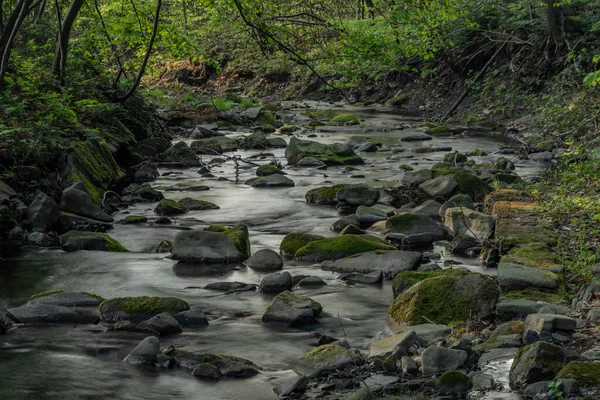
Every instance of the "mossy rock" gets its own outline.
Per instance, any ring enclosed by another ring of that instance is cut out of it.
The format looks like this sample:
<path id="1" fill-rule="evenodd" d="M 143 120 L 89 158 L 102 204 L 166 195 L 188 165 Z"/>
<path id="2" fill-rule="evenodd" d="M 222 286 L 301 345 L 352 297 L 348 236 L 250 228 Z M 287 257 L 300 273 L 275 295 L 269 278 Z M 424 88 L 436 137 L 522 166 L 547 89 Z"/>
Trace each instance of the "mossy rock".
<path id="1" fill-rule="evenodd" d="M 300 128 L 294 125 L 285 125 L 281 127 L 280 126 L 279 131 L 282 133 L 292 133 L 299 130 Z"/>
<path id="2" fill-rule="evenodd" d="M 438 388 L 441 395 L 450 395 L 455 396 L 462 397 L 473 387 L 471 380 L 468 376 L 461 372 L 456 370 L 451 370 L 443 373 L 438 381 Z"/>
<path id="3" fill-rule="evenodd" d="M 452 152 L 454 153 L 449 153 L 444 156 L 443 161 L 445 163 L 449 163 L 447 164 L 454 165 L 460 163 L 464 163 L 468 160 L 467 156 L 461 153 L 457 152 Z"/>
<path id="4" fill-rule="evenodd" d="M 170 199 L 162 199 L 155 208 L 154 212 L 159 215 L 172 215 L 183 214 L 187 212 L 184 206 L 179 203 L 178 201 Z"/>
<path id="5" fill-rule="evenodd" d="M 475 202 L 480 202 L 484 200 L 485 196 L 492 192 L 492 188 L 484 181 L 475 175 L 465 171 L 464 171 L 453 174 L 454 178 L 458 185 L 452 195 L 463 194 L 469 195 Z"/>
<path id="6" fill-rule="evenodd" d="M 554 148 L 554 144 L 553 141 L 549 140 L 544 140 L 536 143 L 534 145 L 535 148 L 542 151 L 550 151 Z"/>
<path id="7" fill-rule="evenodd" d="M 324 144 L 309 140 L 301 140 L 294 136 L 290 140 L 285 151 L 285 156 L 289 164 L 297 164 L 302 158 L 311 157 L 328 165 L 357 165 L 364 164 L 362 158 L 355 153 L 352 148 L 344 144 L 339 143 L 329 144 Z"/>
<path id="8" fill-rule="evenodd" d="M 262 111 L 275 112 L 277 112 L 281 110 L 281 108 L 276 105 L 272 103 L 267 103 L 262 106 Z"/>
<path id="9" fill-rule="evenodd" d="M 157 253 L 170 252 L 173 246 L 173 244 L 171 240 L 162 240 L 158 245 L 155 251 L 155 253 Z"/>
<path id="10" fill-rule="evenodd" d="M 561 369 L 555 378 L 556 380 L 565 379 L 575 379 L 579 385 L 585 388 L 597 387 L 600 386 L 600 363 L 591 361 L 572 361 Z"/>
<path id="11" fill-rule="evenodd" d="M 453 164 L 447 163 L 438 163 L 433 165 L 431 169 L 432 178 L 436 178 L 440 176 L 447 175 L 451 175 L 462 172 L 464 172 L 467 170 L 465 168 L 457 166 Z"/>
<path id="12" fill-rule="evenodd" d="M 564 296 L 560 294 L 543 292 L 531 289 L 524 289 L 526 290 L 511 291 L 502 293 L 499 300 L 526 300 L 538 302 L 543 302 L 553 304 L 563 304 L 567 302 Z"/>
<path id="13" fill-rule="evenodd" d="M 561 270 L 561 266 L 556 263 L 556 257 L 547 244 L 543 243 L 533 243 L 529 244 L 521 244 L 511 249 L 508 255 L 504 256 L 503 261 L 512 262 L 539 269 L 556 272 Z"/>
<path id="14" fill-rule="evenodd" d="M 248 228 L 246 225 L 236 225 L 229 228 L 222 225 L 212 225 L 204 229 L 205 231 L 216 232 L 222 233 L 230 239 L 238 250 L 241 262 L 246 260 L 246 259 L 250 258 L 251 252 Z"/>
<path id="15" fill-rule="evenodd" d="M 491 338 L 495 338 L 501 336 L 517 334 L 522 335 L 525 331 L 525 321 L 510 321 L 500 325 L 493 331 Z"/>
<path id="16" fill-rule="evenodd" d="M 341 125 L 359 125 L 360 123 L 359 119 L 355 116 L 352 114 L 348 113 L 344 113 L 336 116 L 331 119 L 330 122 L 334 124 Z"/>
<path id="17" fill-rule="evenodd" d="M 65 290 L 63 289 L 59 289 L 57 290 L 53 290 L 41 292 L 33 295 L 28 299 L 28 302 L 30 302 L 35 299 L 38 298 L 48 296 L 52 294 L 61 293 L 65 292 Z"/>
<path id="18" fill-rule="evenodd" d="M 134 215 L 130 215 L 120 221 L 120 223 L 125 224 L 137 224 L 146 223 L 148 219 L 144 216 Z"/>
<path id="19" fill-rule="evenodd" d="M 361 185 L 340 184 L 337 185 L 322 187 L 309 190 L 305 195 L 306 202 L 310 204 L 329 205 L 338 205 L 337 192 L 342 189 L 345 189 L 359 186 Z"/>
<path id="20" fill-rule="evenodd" d="M 288 257 L 293 257 L 299 249 L 307 245 L 312 242 L 318 241 L 324 239 L 324 237 L 319 235 L 315 235 L 302 233 L 292 233 L 285 236 L 280 244 L 280 251 L 281 255 Z"/>
<path id="21" fill-rule="evenodd" d="M 398 328 L 408 325 L 424 324 L 433 321 L 438 324 L 454 325 L 462 323 L 472 316 L 477 316 L 483 319 L 490 318 L 494 313 L 499 294 L 498 284 L 494 278 L 479 274 L 470 273 L 454 275 L 445 274 L 423 280 L 399 295 L 390 306 L 388 310 L 388 322 L 392 328 Z"/>
<path id="22" fill-rule="evenodd" d="M 468 152 L 468 156 L 486 156 L 487 154 L 488 153 L 483 150 L 479 149 L 473 149 Z"/>
<path id="23" fill-rule="evenodd" d="M 335 343 L 318 346 L 309 352 L 301 359 L 292 364 L 292 368 L 297 374 L 309 377 L 316 377 L 328 371 L 341 369 L 350 364 L 357 364 L 362 361 L 360 357 L 349 350 Z"/>
<path id="24" fill-rule="evenodd" d="M 414 169 L 415 168 L 411 166 L 406 164 L 403 164 L 399 166 L 400 169 L 406 171 L 413 171 Z"/>
<path id="25" fill-rule="evenodd" d="M 172 297 L 157 297 L 142 296 L 138 297 L 131 297 L 115 298 L 103 301 L 98 308 L 102 319 L 109 321 L 129 320 L 135 323 L 147 320 L 161 313 L 166 312 L 173 314 L 183 311 L 189 310 L 190 308 L 188 303 L 180 299 Z"/>
<path id="26" fill-rule="evenodd" d="M 437 126 L 431 127 L 425 131 L 426 134 L 431 135 L 451 135 L 453 132 L 452 128 L 448 126 L 444 125 L 441 125 Z"/>
<path id="27" fill-rule="evenodd" d="M 391 106 L 400 106 L 408 102 L 409 100 L 408 96 L 404 94 L 399 94 L 387 100 L 386 103 L 387 104 Z"/>
<path id="28" fill-rule="evenodd" d="M 394 297 L 396 297 L 407 290 L 414 285 L 426 279 L 427 279 L 443 275 L 456 276 L 469 274 L 469 272 L 462 269 L 444 269 L 440 270 L 423 272 L 413 271 L 402 271 L 392 280 Z"/>
<path id="29" fill-rule="evenodd" d="M 105 233 L 98 232 L 71 231 L 59 236 L 62 242 L 62 246 L 66 251 L 89 250 L 116 252 L 127 252 L 128 250 L 116 240 Z"/>
<path id="30" fill-rule="evenodd" d="M 178 349 L 174 349 L 165 353 L 175 360 L 177 364 L 192 371 L 195 376 L 207 376 L 198 370 L 204 369 L 206 372 L 206 367 L 213 368 L 222 376 L 228 377 L 245 378 L 255 376 L 260 372 L 260 367 L 248 360 L 236 356 L 220 354 L 192 352 Z"/>
<path id="31" fill-rule="evenodd" d="M 340 233 L 340 237 L 341 235 L 356 234 L 365 234 L 365 232 L 361 230 L 358 226 L 352 224 L 348 224 L 345 228 L 344 227 Z"/>
<path id="32" fill-rule="evenodd" d="M 282 172 L 281 169 L 274 165 L 268 164 L 270 165 L 262 165 L 257 168 L 256 173 L 257 176 L 267 176 L 275 174 L 283 174 L 283 170 Z"/>
<path id="33" fill-rule="evenodd" d="M 294 259 L 306 261 L 317 262 L 328 260 L 334 260 L 351 256 L 356 254 L 378 250 L 395 250 L 397 249 L 380 238 L 370 235 L 352 235 L 350 234 L 341 236 L 323 239 L 318 241 L 312 242 L 301 248 L 294 254 Z"/>

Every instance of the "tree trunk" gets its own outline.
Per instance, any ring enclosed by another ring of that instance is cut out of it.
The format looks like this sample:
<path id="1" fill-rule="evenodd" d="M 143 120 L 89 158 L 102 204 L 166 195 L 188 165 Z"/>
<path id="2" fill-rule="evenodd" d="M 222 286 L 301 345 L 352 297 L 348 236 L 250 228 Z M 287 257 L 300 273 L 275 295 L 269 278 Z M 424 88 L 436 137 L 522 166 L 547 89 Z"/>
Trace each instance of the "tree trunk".
<path id="1" fill-rule="evenodd" d="M 18 6 L 20 3 L 20 8 L 18 11 L 17 17 L 13 25 L 10 33 L 3 47 L 1 60 L 0 63 L 0 90 L 4 88 L 4 79 L 8 66 L 8 62 L 12 48 L 16 35 L 19 30 L 21 26 L 23 21 L 31 11 L 31 4 L 32 0 L 25 0 L 18 3 Z M 8 23 L 5 29 L 8 30 L 10 26 L 9 27 Z"/>
<path id="2" fill-rule="evenodd" d="M 8 42 L 9 38 L 11 35 L 17 21 L 24 2 L 26 0 L 18 0 L 17 4 L 11 13 L 2 30 L 2 33 L 0 37 L 0 58 L 4 52 L 5 47 Z"/>
<path id="3" fill-rule="evenodd" d="M 554 0 L 545 0 L 546 6 L 546 18 L 549 30 L 556 41 L 560 45 L 565 44 L 564 21 L 564 15 L 562 7 L 559 5 L 555 5 L 556 1 Z"/>
<path id="4" fill-rule="evenodd" d="M 41 18 L 46 8 L 47 4 L 47 0 L 42 0 L 38 7 L 37 8 L 36 15 L 34 23 L 34 25 L 39 25 L 40 21 L 41 23 Z"/>
<path id="5" fill-rule="evenodd" d="M 57 76 L 62 83 L 64 80 L 64 75 L 66 64 L 70 35 L 73 24 L 83 4 L 83 0 L 72 0 L 68 10 L 62 22 L 52 67 L 52 73 Z"/>
<path id="6" fill-rule="evenodd" d="M 373 0 L 366 0 L 365 5 L 366 3 L 366 7 L 368 10 L 368 15 L 370 19 L 374 19 L 375 17 L 375 10 Z"/>

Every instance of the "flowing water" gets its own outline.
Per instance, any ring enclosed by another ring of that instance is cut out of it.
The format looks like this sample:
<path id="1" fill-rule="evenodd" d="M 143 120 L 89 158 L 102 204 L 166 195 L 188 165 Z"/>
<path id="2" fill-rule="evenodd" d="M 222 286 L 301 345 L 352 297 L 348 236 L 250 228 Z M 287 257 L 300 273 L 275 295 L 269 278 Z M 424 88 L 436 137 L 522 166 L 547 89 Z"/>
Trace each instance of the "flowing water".
<path id="1" fill-rule="evenodd" d="M 190 212 L 174 219 L 173 225 L 116 225 L 109 233 L 129 249 L 130 253 L 89 252 L 66 253 L 59 250 L 29 250 L 0 269 L 0 309 L 22 305 L 34 293 L 54 289 L 94 292 L 106 298 L 139 295 L 181 297 L 192 306 L 206 312 L 211 324 L 206 328 L 188 329 L 182 334 L 161 339 L 161 348 L 170 345 L 184 346 L 187 350 L 230 354 L 249 359 L 263 368 L 265 372 L 251 379 L 211 382 L 196 379 L 186 370 L 160 370 L 126 365 L 121 361 L 145 335 L 128 333 L 104 332 L 105 327 L 100 325 L 21 327 L 0 338 L 0 398 L 47 399 L 59 398 L 112 399 L 277 399 L 272 388 L 295 375 L 288 366 L 313 347 L 315 340 L 312 330 L 347 339 L 354 347 L 366 349 L 370 341 L 385 330 L 386 311 L 393 298 L 390 281 L 379 285 L 348 284 L 336 279 L 338 274 L 324 271 L 311 264 L 287 260 L 284 267 L 293 275 L 316 275 L 328 282 L 326 287 L 297 289 L 298 294 L 309 296 L 324 305 L 325 314 L 317 324 L 299 329 L 260 324 L 260 318 L 272 297 L 258 292 L 246 292 L 229 295 L 198 288 L 211 282 L 236 281 L 259 284 L 261 273 L 243 267 L 217 274 L 211 271 L 180 268 L 163 254 L 153 252 L 160 241 L 171 239 L 183 228 L 203 228 L 210 224 L 245 224 L 249 227 L 252 252 L 265 248 L 277 250 L 283 237 L 290 232 L 303 232 L 331 236 L 329 226 L 340 217 L 335 207 L 307 205 L 303 196 L 310 188 L 333 183 L 364 183 L 380 188 L 398 185 L 403 175 L 398 165 L 405 164 L 426 168 L 441 160 L 446 152 L 423 154 L 393 153 L 389 150 L 363 154 L 366 164 L 353 173 L 365 175 L 354 179 L 340 167 L 331 167 L 326 170 L 286 168 L 286 172 L 296 185 L 292 188 L 257 189 L 240 183 L 254 176 L 255 166 L 240 163 L 239 184 L 235 183 L 236 169 L 232 160 L 211 169 L 216 178 L 203 178 L 193 169 L 176 170 L 160 169 L 161 174 L 174 171 L 179 174 L 164 175 L 151 184 L 159 188 L 207 185 L 211 190 L 202 192 L 164 191 L 165 197 L 173 199 L 192 197 L 216 203 L 221 209 Z M 352 109 L 367 125 L 388 128 L 386 132 L 362 133 L 361 128 L 348 127 L 328 129 L 312 139 L 324 143 L 342 142 L 353 135 L 366 135 L 387 146 L 419 147 L 422 143 L 400 143 L 400 137 L 421 133 L 417 121 L 395 114 L 388 109 Z M 426 146 L 449 146 L 463 153 L 474 148 L 484 149 L 490 155 L 474 158 L 479 162 L 494 160 L 504 140 L 500 134 L 486 133 L 434 138 Z M 136 204 L 114 216 L 117 221 L 128 214 L 147 215 L 150 223 L 158 217 L 152 212 L 155 204 Z M 532 177 L 539 168 L 538 164 L 519 160 L 516 172 L 524 178 Z M 473 259 L 458 259 L 472 270 L 487 273 Z M 268 151 L 285 164 L 283 148 Z M 259 152 L 241 150 L 235 153 L 247 158 Z M 508 398 L 506 394 L 496 393 L 487 398 Z M 405 130 L 394 129 L 400 124 L 409 125 Z M 269 157 L 257 163 L 267 163 L 274 158 Z M 203 162 L 213 157 L 203 156 Z M 241 132 L 230 132 L 231 137 Z"/>

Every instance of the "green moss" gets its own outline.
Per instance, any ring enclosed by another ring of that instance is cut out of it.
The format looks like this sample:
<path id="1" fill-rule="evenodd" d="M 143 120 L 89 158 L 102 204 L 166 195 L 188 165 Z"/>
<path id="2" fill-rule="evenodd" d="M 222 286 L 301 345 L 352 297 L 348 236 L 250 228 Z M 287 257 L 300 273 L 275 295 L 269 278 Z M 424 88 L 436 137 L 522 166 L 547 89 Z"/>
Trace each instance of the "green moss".
<path id="1" fill-rule="evenodd" d="M 470 156 L 486 156 L 487 154 L 484 150 L 478 149 L 473 149 L 468 152 L 469 157 Z"/>
<path id="2" fill-rule="evenodd" d="M 128 252 L 128 250 L 120 243 L 116 240 L 105 233 L 102 233 L 103 238 L 107 251 L 114 252 Z"/>
<path id="3" fill-rule="evenodd" d="M 427 279 L 443 275 L 453 276 L 466 275 L 469 273 L 461 269 L 446 269 L 442 270 L 430 271 L 425 272 L 411 271 L 404 271 L 397 274 L 393 281 L 393 292 L 395 297 L 396 297 L 414 285 L 426 279 Z"/>
<path id="4" fill-rule="evenodd" d="M 600 386 L 600 363 L 591 361 L 572 361 L 561 369 L 555 378 L 556 380 L 565 379 L 575 379 L 579 385 L 587 388 Z"/>
<path id="5" fill-rule="evenodd" d="M 540 150 L 546 151 L 550 151 L 553 149 L 554 145 L 554 143 L 550 140 L 545 140 L 535 143 L 535 147 Z"/>
<path id="6" fill-rule="evenodd" d="M 262 165 L 257 168 L 256 173 L 259 176 L 265 176 L 274 174 L 281 173 L 281 171 L 278 167 L 274 165 L 269 164 L 267 165 Z"/>
<path id="7" fill-rule="evenodd" d="M 305 354 L 304 358 L 315 361 L 320 361 L 324 365 L 328 365 L 332 361 L 337 359 L 347 354 L 348 350 L 341 346 L 334 343 L 319 346 Z"/>
<path id="8" fill-rule="evenodd" d="M 396 358 L 394 355 L 390 355 L 384 359 L 382 364 L 383 368 L 386 372 L 394 373 L 397 369 Z"/>
<path id="9" fill-rule="evenodd" d="M 305 198 L 308 203 L 312 203 L 326 205 L 335 205 L 338 203 L 337 198 L 337 192 L 342 189 L 354 187 L 359 185 L 340 184 L 338 185 L 328 186 L 309 190 L 305 195 Z"/>
<path id="10" fill-rule="evenodd" d="M 279 107 L 272 103 L 267 103 L 262 106 L 262 111 L 277 112 L 281 110 L 280 107 Z"/>
<path id="11" fill-rule="evenodd" d="M 189 304 L 181 299 L 173 297 L 161 297 L 139 296 L 137 297 L 131 297 L 115 298 L 107 300 L 100 304 L 100 313 L 104 303 L 109 302 L 119 310 L 130 314 L 139 313 L 150 313 L 156 315 L 162 312 L 167 312 L 177 308 L 182 304 L 184 309 L 189 309 Z"/>
<path id="12" fill-rule="evenodd" d="M 41 292 L 33 295 L 28 299 L 28 303 L 29 302 L 37 298 L 44 297 L 53 294 L 58 293 L 62 293 L 66 291 L 64 289 L 60 289 L 58 290 L 53 290 Z"/>
<path id="13" fill-rule="evenodd" d="M 417 216 L 412 213 L 401 213 L 391 217 L 387 219 L 386 224 L 386 229 L 390 229 L 394 226 L 399 227 L 403 230 L 410 231 L 414 226 L 417 221 Z"/>
<path id="14" fill-rule="evenodd" d="M 463 194 L 467 194 L 476 202 L 483 201 L 486 195 L 492 192 L 492 188 L 485 182 L 475 175 L 466 171 L 462 171 L 454 174 L 454 178 L 458 185 L 452 195 Z"/>
<path id="15" fill-rule="evenodd" d="M 493 331 L 492 336 L 494 338 L 501 336 L 515 334 L 523 334 L 525 330 L 524 326 L 526 321 L 510 321 L 499 326 Z"/>
<path id="16" fill-rule="evenodd" d="M 567 303 L 564 297 L 558 294 L 542 292 L 531 289 L 526 289 L 519 291 L 512 291 L 504 293 L 500 296 L 500 300 L 521 300 L 540 301 L 552 304 Z"/>
<path id="17" fill-rule="evenodd" d="M 443 373 L 439 379 L 438 384 L 441 386 L 451 387 L 460 386 L 464 386 L 467 388 L 471 388 L 472 386 L 471 380 L 468 376 L 461 372 L 456 370 L 451 370 Z"/>
<path id="18" fill-rule="evenodd" d="M 320 122 L 321 121 L 314 120 L 310 122 L 305 126 L 308 128 L 313 129 L 322 126 L 326 125 Z"/>
<path id="19" fill-rule="evenodd" d="M 450 133 L 453 131 L 450 127 L 444 125 L 440 125 L 438 126 L 432 127 L 426 130 L 426 134 L 433 135 L 440 135 Z"/>
<path id="20" fill-rule="evenodd" d="M 312 242 L 324 239 L 324 237 L 319 235 L 306 234 L 302 233 L 292 233 L 285 236 L 280 244 L 280 253 L 285 256 L 289 257 L 293 257 L 299 249 L 303 247 Z"/>
<path id="21" fill-rule="evenodd" d="M 379 238 L 371 235 L 345 235 L 341 236 L 323 239 L 318 241 L 312 242 L 301 248 L 295 253 L 294 258 L 299 260 L 312 261 L 317 261 L 332 260 L 346 257 L 360 253 L 378 250 L 395 250 L 395 248 Z"/>
<path id="22" fill-rule="evenodd" d="M 438 163 L 431 167 L 431 171 L 433 178 L 445 175 L 450 175 L 465 171 L 465 169 L 449 163 Z"/>
<path id="23" fill-rule="evenodd" d="M 204 229 L 205 231 L 216 232 L 222 233 L 230 239 L 239 251 L 240 257 L 242 261 L 246 260 L 250 257 L 251 253 L 248 229 L 246 225 L 236 225 L 230 228 L 228 228 L 222 225 L 212 225 Z"/>
<path id="24" fill-rule="evenodd" d="M 92 200 L 97 204 L 101 204 L 102 200 L 102 190 L 93 184 L 84 174 L 79 171 L 74 170 L 67 175 L 64 179 L 64 182 L 71 184 L 79 181 L 83 182 L 86 188 L 86 191 L 89 195 Z"/>
<path id="25" fill-rule="evenodd" d="M 358 226 L 351 224 L 343 228 L 341 232 L 340 231 L 340 235 L 355 234 L 365 234 Z"/>
<path id="26" fill-rule="evenodd" d="M 517 353 L 513 361 L 511 368 L 511 373 L 521 362 L 534 363 L 537 370 L 541 370 L 552 375 L 559 373 L 565 363 L 565 356 L 561 347 L 542 341 L 540 341 L 520 348 Z M 546 377 L 539 377 L 538 380 L 551 379 L 551 375 Z"/>
<path id="27" fill-rule="evenodd" d="M 162 199 L 155 208 L 154 211 L 157 214 L 161 215 L 182 214 L 187 212 L 184 206 L 179 203 L 178 201 L 170 199 Z"/>
<path id="28" fill-rule="evenodd" d="M 355 116 L 352 114 L 348 113 L 344 113 L 336 116 L 329 121 L 335 124 L 346 125 L 359 125 L 360 123 L 359 119 Z"/>
<path id="29" fill-rule="evenodd" d="M 285 125 L 279 128 L 279 129 L 281 133 L 292 133 L 300 129 L 297 126 L 293 125 Z"/>
<path id="30" fill-rule="evenodd" d="M 386 104 L 393 106 L 399 106 L 407 102 L 408 102 L 408 96 L 404 94 L 398 94 L 398 95 L 394 97 L 387 100 Z"/>
<path id="31" fill-rule="evenodd" d="M 281 300 L 287 304 L 295 304 L 300 303 L 306 300 L 310 300 L 313 308 L 314 316 L 318 316 L 322 313 L 323 309 L 321 304 L 307 297 L 299 296 L 292 292 L 287 290 L 275 296 L 277 299 Z M 269 304 L 265 311 L 265 315 L 269 312 L 271 304 Z"/>
<path id="32" fill-rule="evenodd" d="M 459 163 L 463 163 L 467 161 L 467 156 L 463 154 L 458 152 L 453 152 L 455 153 L 449 153 L 444 156 L 443 161 L 444 163 L 448 163 L 452 165 Z"/>
<path id="33" fill-rule="evenodd" d="M 205 231 L 214 232 L 224 232 L 228 230 L 228 229 L 226 226 L 222 225 L 212 225 L 204 229 Z"/>
<path id="34" fill-rule="evenodd" d="M 413 171 L 414 169 L 415 168 L 411 166 L 406 164 L 403 164 L 399 166 L 400 169 L 406 171 Z"/>
<path id="35" fill-rule="evenodd" d="M 554 254 L 546 244 L 542 243 L 532 243 L 530 244 L 525 244 L 514 247 L 507 255 L 502 258 L 507 260 L 505 261 L 519 263 L 529 267 L 547 270 L 556 270 L 561 267 L 556 263 Z"/>
<path id="36" fill-rule="evenodd" d="M 95 298 L 101 302 L 105 301 L 106 299 L 101 296 L 98 295 L 90 292 L 82 292 L 80 293 L 94 298 Z"/>
<path id="37" fill-rule="evenodd" d="M 136 224 L 143 223 L 147 222 L 147 217 L 143 216 L 134 215 L 130 215 L 120 221 L 120 223 L 125 224 Z"/>
<path id="38" fill-rule="evenodd" d="M 276 120 L 272 112 L 263 108 L 259 114 L 257 119 L 257 123 L 261 125 L 265 125 L 276 126 Z"/>

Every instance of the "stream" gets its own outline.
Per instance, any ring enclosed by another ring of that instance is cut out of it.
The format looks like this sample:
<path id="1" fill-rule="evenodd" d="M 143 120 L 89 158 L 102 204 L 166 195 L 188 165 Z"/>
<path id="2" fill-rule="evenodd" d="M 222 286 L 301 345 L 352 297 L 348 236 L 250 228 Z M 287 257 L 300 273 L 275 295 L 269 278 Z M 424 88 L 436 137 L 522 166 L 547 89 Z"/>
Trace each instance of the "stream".
<path id="1" fill-rule="evenodd" d="M 295 187 L 263 189 L 248 186 L 242 183 L 255 176 L 256 166 L 240 162 L 239 183 L 235 184 L 236 168 L 232 160 L 211 168 L 215 178 L 201 178 L 196 169 L 159 169 L 161 176 L 151 184 L 164 192 L 165 197 L 177 200 L 188 196 L 218 204 L 219 210 L 192 211 L 174 218 L 172 225 L 155 225 L 154 203 L 137 204 L 114 215 L 116 222 L 130 214 L 147 216 L 150 223 L 138 225 L 115 224 L 109 234 L 131 251 L 124 253 L 79 251 L 71 253 L 49 249 L 29 249 L 0 270 L 0 309 L 22 305 L 34 293 L 56 289 L 93 292 L 107 298 L 127 296 L 174 296 L 205 312 L 210 322 L 209 327 L 186 329 L 182 334 L 160 338 L 161 348 L 174 344 L 187 350 L 229 354 L 249 359 L 264 369 L 263 373 L 250 379 L 210 381 L 196 379 L 185 369 L 162 370 L 128 365 L 120 361 L 146 336 L 141 333 L 106 332 L 103 325 L 23 326 L 0 338 L 0 399 L 104 398 L 119 399 L 277 399 L 272 388 L 295 376 L 288 365 L 312 349 L 316 340 L 311 330 L 348 340 L 351 345 L 366 351 L 370 342 L 385 331 L 386 311 L 393 299 L 391 280 L 379 285 L 349 284 L 337 279 L 338 274 L 321 270 L 310 263 L 286 260 L 283 268 L 293 275 L 315 275 L 326 281 L 327 286 L 296 289 L 298 294 L 310 297 L 324 305 L 324 315 L 316 325 L 293 328 L 260 324 L 260 317 L 273 296 L 254 292 L 227 294 L 198 288 L 211 282 L 234 281 L 258 284 L 265 274 L 243 267 L 219 274 L 178 268 L 175 261 L 153 251 L 162 240 L 171 240 L 183 228 L 201 229 L 212 224 L 246 224 L 249 228 L 252 252 L 266 248 L 278 251 L 281 240 L 287 233 L 300 232 L 332 236 L 329 226 L 341 217 L 336 208 L 306 204 L 304 196 L 308 190 L 319 186 L 343 183 L 362 183 L 379 188 L 397 186 L 402 178 L 401 164 L 414 165 L 415 169 L 428 168 L 443 158 L 447 151 L 415 155 L 410 149 L 425 144 L 430 147 L 445 146 L 464 153 L 475 148 L 485 150 L 489 156 L 473 157 L 478 163 L 497 159 L 499 147 L 507 142 L 499 133 L 483 132 L 435 138 L 426 142 L 400 142 L 401 137 L 423 133 L 418 120 L 396 114 L 389 108 L 336 107 L 356 113 L 364 126 L 388 127 L 387 131 L 362 132 L 360 127 L 323 127 L 313 140 L 323 143 L 344 142 L 349 136 L 368 136 L 385 147 L 376 153 L 361 153 L 366 164 L 353 173 L 344 173 L 344 167 L 330 167 L 325 170 L 285 168 L 286 175 L 295 182 Z M 542 165 L 506 155 L 515 161 L 516 171 L 523 179 L 532 178 Z M 477 259 L 451 257 L 473 271 L 489 274 L 496 272 L 479 267 Z M 210 191 L 193 192 L 165 190 L 170 187 L 184 188 L 199 185 L 210 186 Z M 494 374 L 502 381 L 507 376 L 510 363 L 496 365 Z M 520 398 L 508 393 L 488 393 L 483 399 Z M 269 149 L 276 159 L 285 164 L 284 149 Z M 240 150 L 235 153 L 247 159 L 260 151 Z M 442 253 L 441 264 L 450 257 L 440 245 L 431 250 Z M 393 153 L 389 146 L 403 146 L 407 151 Z M 251 131 L 243 130 L 226 133 L 234 137 Z M 273 157 L 252 161 L 267 165 Z M 207 162 L 214 157 L 202 155 L 202 161 Z M 394 129 L 402 123 L 407 129 Z M 365 177 L 350 177 L 354 173 Z"/>

